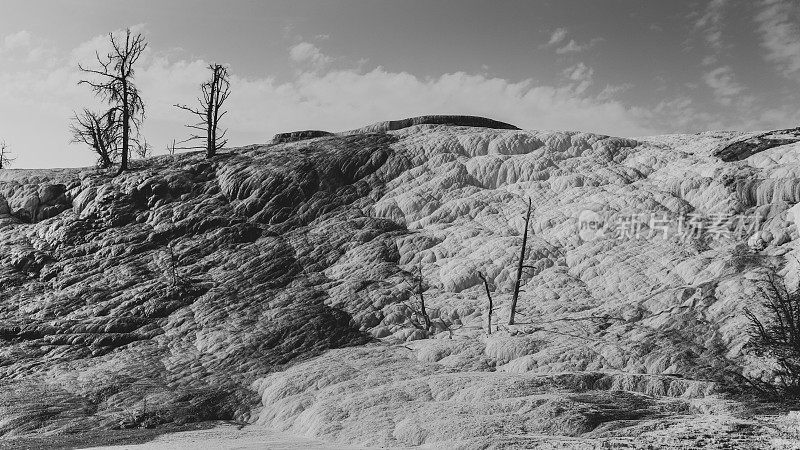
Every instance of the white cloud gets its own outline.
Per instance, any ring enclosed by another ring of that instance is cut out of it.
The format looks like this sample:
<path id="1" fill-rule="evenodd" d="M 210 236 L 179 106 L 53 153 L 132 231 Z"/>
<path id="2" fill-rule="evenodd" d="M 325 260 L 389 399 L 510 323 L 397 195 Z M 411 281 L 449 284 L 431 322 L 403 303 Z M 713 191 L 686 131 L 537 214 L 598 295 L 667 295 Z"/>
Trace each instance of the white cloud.
<path id="1" fill-rule="evenodd" d="M 112 50 L 108 34 L 97 35 L 86 41 L 80 44 L 68 53 L 70 59 L 69 63 L 73 65 L 80 63 L 85 66 L 90 66 L 96 62 L 96 53 L 103 57 Z M 147 29 L 146 24 L 137 24 L 130 27 L 132 34 L 141 33 L 147 38 Z M 124 38 L 126 30 L 122 29 L 116 29 L 110 33 L 115 35 L 115 39 L 122 37 Z M 148 44 L 145 55 L 151 54 L 152 50 Z"/>
<path id="2" fill-rule="evenodd" d="M 549 42 L 545 45 L 551 46 L 561 42 L 565 39 L 568 33 L 565 28 L 557 28 L 551 35 Z"/>
<path id="3" fill-rule="evenodd" d="M 768 61 L 774 63 L 779 72 L 784 76 L 800 81 L 800 27 L 798 23 L 800 19 L 800 7 L 796 2 L 777 0 L 764 0 L 760 3 L 761 9 L 756 18 L 761 36 L 761 44 L 767 51 L 764 57 Z"/>
<path id="4" fill-rule="evenodd" d="M 739 83 L 735 80 L 735 76 L 732 69 L 728 66 L 722 66 L 705 73 L 703 77 L 704 82 L 713 90 L 716 99 L 723 105 L 730 105 L 731 101 L 745 90 L 744 86 Z"/>
<path id="5" fill-rule="evenodd" d="M 578 81 L 591 80 L 594 72 L 594 70 L 581 62 L 568 68 L 563 72 L 566 77 L 574 81 Z"/>
<path id="6" fill-rule="evenodd" d="M 635 86 L 630 83 L 622 83 L 624 84 L 614 85 L 609 84 L 604 87 L 597 97 L 598 99 L 603 100 L 611 99 L 615 97 L 621 93 L 631 89 Z"/>
<path id="7" fill-rule="evenodd" d="M 590 41 L 583 44 L 577 43 L 573 38 L 566 44 L 556 49 L 556 54 L 562 54 L 577 53 L 585 51 L 595 46 L 595 45 L 603 40 L 602 38 L 595 38 Z"/>
<path id="8" fill-rule="evenodd" d="M 594 71 L 583 64 L 575 65 L 563 83 L 541 84 L 529 79 L 513 81 L 478 73 L 457 72 L 422 78 L 410 73 L 390 71 L 382 67 L 331 69 L 328 64 L 332 59 L 313 46 L 299 45 L 289 50 L 287 58 L 299 66 L 290 80 L 279 82 L 268 76 L 254 78 L 237 76 L 233 67 L 232 88 L 225 125 L 230 128 L 231 146 L 267 141 L 277 132 L 314 128 L 335 131 L 355 128 L 377 121 L 427 114 L 468 114 L 488 116 L 531 129 L 565 129 L 594 131 L 620 135 L 641 135 L 656 131 L 640 122 L 636 111 L 616 101 L 583 95 Z M 95 48 L 103 48 L 108 37 L 98 36 L 62 55 L 58 67 L 12 72 L 0 70 L 0 122 L 5 128 L 1 132 L 11 142 L 17 142 L 18 166 L 55 166 L 92 164 L 91 154 L 75 146 L 68 146 L 68 119 L 72 112 L 84 106 L 102 107 L 86 87 L 76 85 L 81 76 L 76 67 L 77 60 L 92 65 Z M 186 133 L 183 125 L 192 119 L 171 105 L 175 103 L 192 103 L 197 95 L 198 86 L 208 75 L 205 61 L 198 59 L 176 59 L 174 52 L 152 51 L 139 62 L 136 81 L 145 102 L 147 115 L 143 130 L 148 140 L 159 150 L 174 138 L 181 139 Z"/>
<path id="9" fill-rule="evenodd" d="M 0 39 L 0 52 L 6 62 L 13 62 L 14 65 L 43 62 L 50 63 L 55 56 L 56 52 L 52 44 L 41 39 L 36 39 L 26 29 L 18 32 L 8 35 Z"/>
<path id="10" fill-rule="evenodd" d="M 267 126 L 274 132 L 313 128 L 335 131 L 355 128 L 372 122 L 426 114 L 467 114 L 488 116 L 530 129 L 565 129 L 593 131 L 622 135 L 643 135 L 655 130 L 641 124 L 635 111 L 618 102 L 582 95 L 592 82 L 593 69 L 580 62 L 564 73 L 566 84 L 541 85 L 528 78 L 515 82 L 482 74 L 459 72 L 443 74 L 437 77 L 421 78 L 406 72 L 391 72 L 379 66 L 371 70 L 347 69 L 302 72 L 288 82 L 278 83 L 273 79 L 234 79 L 231 100 L 231 122 L 243 133 L 263 133 Z"/>
<path id="11" fill-rule="evenodd" d="M 321 70 L 328 66 L 332 62 L 332 58 L 322 53 L 319 48 L 312 44 L 307 42 L 301 42 L 290 48 L 290 58 L 293 62 L 306 68 L 311 68 L 315 70 Z"/>
<path id="12" fill-rule="evenodd" d="M 542 45 L 541 48 L 556 47 L 556 53 L 559 54 L 578 53 L 589 49 L 604 40 L 601 38 L 595 38 L 586 43 L 580 44 L 574 39 L 567 40 L 569 33 L 566 28 L 558 28 L 553 31 L 547 44 Z"/>
<path id="13" fill-rule="evenodd" d="M 717 63 L 718 59 L 716 56 L 712 55 L 708 55 L 702 58 L 702 65 L 705 66 L 709 66 L 713 65 Z"/>
<path id="14" fill-rule="evenodd" d="M 569 80 L 574 83 L 574 89 L 576 93 L 580 94 L 586 91 L 591 85 L 593 81 L 594 69 L 585 65 L 585 64 L 581 62 L 568 68 L 563 71 L 563 75 Z"/>
<path id="15" fill-rule="evenodd" d="M 455 72 L 428 77 L 377 67 L 330 68 L 331 58 L 313 46 L 293 46 L 287 53 L 287 60 L 297 64 L 297 69 L 288 80 L 278 81 L 271 76 L 242 77 L 232 68 L 232 93 L 227 105 L 229 112 L 223 125 L 230 128 L 231 146 L 267 142 L 274 133 L 310 128 L 337 131 L 356 128 L 373 122 L 426 114 L 469 114 L 486 116 L 511 123 L 527 129 L 559 129 L 593 131 L 613 135 L 636 136 L 680 130 L 695 130 L 732 124 L 716 116 L 699 111 L 689 98 L 673 99 L 648 108 L 632 106 L 614 98 L 614 94 L 631 86 L 608 86 L 596 95 L 589 94 L 594 83 L 595 70 L 583 63 L 578 63 L 563 71 L 561 79 L 546 84 L 531 79 L 509 80 L 482 73 Z M 24 69 L 0 68 L 0 134 L 14 146 L 20 167 L 87 165 L 93 162 L 90 152 L 68 144 L 68 119 L 72 111 L 85 106 L 100 107 L 89 90 L 76 84 L 81 77 L 75 65 L 78 60 L 91 64 L 95 50 L 105 44 L 108 37 L 99 36 L 70 51 L 62 51 L 58 66 Z M 147 116 L 143 131 L 158 153 L 169 141 L 186 137 L 185 124 L 192 120 L 185 113 L 173 107 L 173 103 L 192 103 L 197 96 L 199 84 L 208 76 L 206 60 L 181 58 L 172 50 L 151 49 L 137 69 L 137 84 L 146 103 Z M 708 78 L 728 98 L 736 95 L 735 81 L 722 71 Z M 764 112 L 762 121 L 773 124 L 781 120 L 779 114 Z"/>
<path id="16" fill-rule="evenodd" d="M 25 30 L 20 30 L 22 31 L 5 36 L 2 41 L 2 46 L 0 46 L 0 51 L 7 51 L 14 50 L 27 47 L 31 45 L 31 34 Z"/>
<path id="17" fill-rule="evenodd" d="M 724 14 L 724 10 L 729 0 L 711 0 L 707 5 L 704 13 L 695 23 L 695 28 L 703 31 L 705 40 L 711 49 L 717 52 L 723 47 L 722 34 L 722 30 Z"/>

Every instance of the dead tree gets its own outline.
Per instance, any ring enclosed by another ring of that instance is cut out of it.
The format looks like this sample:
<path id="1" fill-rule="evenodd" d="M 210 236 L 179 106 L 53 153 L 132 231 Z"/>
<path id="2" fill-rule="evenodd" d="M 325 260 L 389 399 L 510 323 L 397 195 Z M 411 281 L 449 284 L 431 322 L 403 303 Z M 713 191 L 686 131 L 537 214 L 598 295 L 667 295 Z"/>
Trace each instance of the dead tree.
<path id="1" fill-rule="evenodd" d="M 141 142 L 137 142 L 135 149 L 136 155 L 141 159 L 149 158 L 152 154 L 152 147 L 145 138 Z"/>
<path id="2" fill-rule="evenodd" d="M 410 322 L 414 327 L 426 331 L 430 331 L 431 327 L 431 320 L 426 308 L 424 294 L 424 279 L 422 273 L 422 266 L 421 263 L 417 266 L 418 276 L 412 276 L 411 281 L 407 280 L 404 282 L 409 283 L 410 287 L 404 289 L 410 296 L 417 296 L 417 304 L 410 304 L 406 303 L 406 307 L 411 311 L 412 315 Z"/>
<path id="3" fill-rule="evenodd" d="M 119 134 L 119 123 L 115 115 L 115 110 L 109 110 L 104 114 L 100 115 L 85 108 L 81 114 L 75 113 L 70 129 L 72 136 L 71 143 L 82 143 L 88 145 L 98 156 L 98 166 L 105 168 L 111 167 L 113 164 L 118 152 Z"/>
<path id="4" fill-rule="evenodd" d="M 170 291 L 183 288 L 187 284 L 185 279 L 180 275 L 178 267 L 179 265 L 179 260 L 173 249 L 172 245 L 168 243 L 165 247 L 167 258 L 167 274 L 170 279 Z"/>
<path id="5" fill-rule="evenodd" d="M 480 272 L 478 272 L 478 276 L 480 277 L 484 284 L 486 294 L 487 294 L 489 306 L 488 307 L 488 321 L 487 334 L 491 334 L 492 323 L 493 303 L 489 287 L 489 284 L 485 276 Z"/>
<path id="6" fill-rule="evenodd" d="M 135 65 L 147 47 L 144 37 L 140 34 L 132 35 L 131 30 L 126 29 L 124 42 L 110 32 L 109 37 L 112 49 L 104 58 L 96 51 L 96 60 L 99 65 L 98 69 L 85 68 L 79 64 L 79 69 L 84 73 L 95 76 L 95 80 L 81 80 L 78 84 L 85 84 L 91 87 L 96 95 L 109 103 L 116 119 L 121 132 L 120 143 L 121 161 L 117 175 L 128 169 L 128 165 L 131 143 L 138 139 L 141 124 L 144 119 L 144 104 L 134 83 Z"/>
<path id="7" fill-rule="evenodd" d="M 17 159 L 11 157 L 11 152 L 8 147 L 7 143 L 4 141 L 0 141 L 0 169 L 7 169 L 9 165 Z"/>
<path id="8" fill-rule="evenodd" d="M 172 144 L 166 146 L 167 153 L 170 155 L 174 155 L 176 150 L 176 144 L 177 144 L 175 139 L 173 139 Z"/>
<path id="9" fill-rule="evenodd" d="M 519 295 L 521 284 L 522 271 L 526 266 L 524 265 L 529 225 L 529 221 L 532 207 L 532 200 L 529 198 L 528 206 L 525 221 L 525 228 L 524 228 L 522 245 L 520 251 L 520 255 L 518 263 L 515 283 L 513 292 L 511 308 L 509 321 L 509 325 L 514 325 L 515 319 L 516 307 Z"/>
<path id="10" fill-rule="evenodd" d="M 795 397 L 800 396 L 800 290 L 789 291 L 784 282 L 775 272 L 771 270 L 766 279 L 762 281 L 758 289 L 762 301 L 761 312 L 757 313 L 747 308 L 743 310 L 751 325 L 752 345 L 758 354 L 774 359 L 777 363 L 776 382 L 770 388 Z"/>
<path id="11" fill-rule="evenodd" d="M 431 327 L 431 321 L 429 316 L 427 312 L 424 300 L 423 278 L 422 271 L 422 265 L 421 262 L 418 266 L 418 284 L 417 288 L 420 307 L 420 313 L 423 319 L 424 323 L 424 327 L 425 331 L 429 331 Z"/>
<path id="12" fill-rule="evenodd" d="M 204 145 L 181 147 L 187 149 L 205 149 L 207 158 L 211 158 L 227 144 L 225 137 L 228 129 L 220 130 L 219 123 L 222 117 L 228 112 L 222 109 L 230 93 L 229 73 L 225 67 L 219 64 L 212 64 L 208 67 L 211 72 L 211 78 L 201 85 L 202 98 L 198 98 L 199 107 L 194 108 L 179 104 L 173 106 L 198 116 L 200 122 L 186 126 L 198 132 L 192 135 L 181 143 L 197 141 L 203 141 Z"/>

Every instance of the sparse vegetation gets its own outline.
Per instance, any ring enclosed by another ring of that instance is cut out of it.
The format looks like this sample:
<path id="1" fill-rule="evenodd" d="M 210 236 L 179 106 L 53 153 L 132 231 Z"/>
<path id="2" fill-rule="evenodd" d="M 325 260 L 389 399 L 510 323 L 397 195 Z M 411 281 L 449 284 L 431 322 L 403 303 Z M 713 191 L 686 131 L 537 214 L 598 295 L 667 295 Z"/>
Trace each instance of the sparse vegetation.
<path id="1" fill-rule="evenodd" d="M 131 144 L 138 145 L 139 134 L 141 125 L 144 119 L 144 104 L 138 90 L 134 84 L 135 66 L 147 47 L 146 43 L 142 34 L 133 35 L 130 29 L 126 29 L 124 40 L 110 33 L 109 37 L 112 50 L 103 58 L 97 51 L 96 58 L 99 68 L 94 69 L 78 66 L 81 71 L 96 78 L 80 80 L 79 84 L 87 84 L 99 98 L 107 102 L 111 107 L 107 114 L 114 118 L 115 126 L 120 129 L 119 146 L 121 158 L 117 175 L 128 169 Z"/>
<path id="2" fill-rule="evenodd" d="M 144 159 L 152 156 L 152 146 L 148 143 L 146 139 L 144 139 L 138 143 L 135 149 L 137 155 L 140 159 Z"/>
<path id="3" fill-rule="evenodd" d="M 425 305 L 424 292 L 424 280 L 422 272 L 422 264 L 420 263 L 417 267 L 418 274 L 415 278 L 417 300 L 417 304 L 412 306 L 413 315 L 412 316 L 412 324 L 417 328 L 422 329 L 425 331 L 430 331 L 431 327 L 431 321 Z"/>
<path id="4" fill-rule="evenodd" d="M 83 143 L 89 146 L 98 156 L 97 165 L 102 168 L 110 168 L 117 158 L 119 153 L 118 145 L 120 141 L 119 129 L 119 122 L 116 116 L 116 109 L 112 109 L 103 114 L 99 114 L 85 108 L 81 113 L 75 113 L 70 128 L 72 136 L 71 143 Z"/>
<path id="5" fill-rule="evenodd" d="M 526 267 L 524 263 L 526 251 L 528 234 L 532 205 L 532 201 L 529 197 L 527 212 L 525 218 L 525 225 L 523 233 L 523 239 L 520 251 L 520 257 L 519 257 L 513 294 L 509 319 L 509 325 L 514 325 L 515 321 L 516 308 L 518 300 L 521 284 L 521 280 L 523 269 Z"/>
<path id="6" fill-rule="evenodd" d="M 488 319 L 487 334 L 491 335 L 492 329 L 492 324 L 493 302 L 487 279 L 483 274 L 484 273 L 479 272 L 478 275 L 483 282 L 485 290 L 488 300 Z"/>
<path id="7" fill-rule="evenodd" d="M 405 306 L 410 313 L 409 322 L 416 328 L 427 332 L 431 330 L 432 323 L 425 304 L 424 291 L 425 290 L 424 279 L 422 272 L 422 265 L 420 262 L 415 269 L 416 274 L 412 274 L 411 280 L 407 280 L 408 287 L 405 290 L 411 298 L 415 298 L 415 301 L 405 303 Z"/>
<path id="8" fill-rule="evenodd" d="M 170 281 L 170 291 L 183 288 L 188 284 L 186 279 L 181 276 L 178 269 L 179 261 L 173 249 L 171 244 L 167 244 L 164 246 L 167 258 L 166 261 L 166 271 Z"/>
<path id="9" fill-rule="evenodd" d="M 4 141 L 0 141 L 0 169 L 4 169 L 8 167 L 16 158 L 11 157 L 11 152 L 8 147 L 7 143 Z"/>
<path id="10" fill-rule="evenodd" d="M 795 397 L 800 396 L 800 290 L 789 291 L 781 277 L 772 270 L 760 284 L 758 290 L 763 301 L 761 311 L 746 309 L 745 313 L 750 321 L 753 340 L 752 345 L 758 354 L 775 362 L 777 367 L 774 373 L 774 379 L 765 386 L 767 389 Z M 755 381 L 756 385 L 763 386 L 763 382 Z"/>
<path id="11" fill-rule="evenodd" d="M 201 85 L 202 98 L 198 98 L 199 107 L 194 108 L 189 106 L 178 104 L 174 105 L 178 108 L 196 115 L 201 120 L 197 123 L 186 126 L 203 134 L 194 134 L 181 143 L 197 141 L 205 142 L 203 145 L 183 147 L 189 149 L 205 149 L 207 158 L 215 156 L 217 152 L 227 144 L 226 134 L 228 129 L 221 130 L 219 125 L 220 121 L 227 111 L 223 110 L 223 106 L 230 94 L 229 74 L 227 68 L 219 64 L 211 64 L 208 68 L 211 72 L 211 78 Z"/>
<path id="12" fill-rule="evenodd" d="M 175 139 L 174 138 L 171 145 L 167 145 L 166 150 L 169 155 L 174 155 L 176 151 L 176 147 L 177 143 Z"/>

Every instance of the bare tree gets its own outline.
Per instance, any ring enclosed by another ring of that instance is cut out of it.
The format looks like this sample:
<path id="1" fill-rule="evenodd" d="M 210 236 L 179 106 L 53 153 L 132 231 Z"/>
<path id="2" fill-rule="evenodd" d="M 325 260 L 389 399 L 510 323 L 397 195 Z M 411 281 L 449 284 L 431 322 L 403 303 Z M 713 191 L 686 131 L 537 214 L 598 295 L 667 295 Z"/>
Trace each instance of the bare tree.
<path id="1" fill-rule="evenodd" d="M 137 155 L 140 159 L 144 159 L 150 157 L 152 154 L 152 146 L 148 143 L 146 139 L 141 140 L 141 141 L 136 143 L 135 151 Z"/>
<path id="2" fill-rule="evenodd" d="M 522 270 L 527 267 L 524 265 L 527 242 L 528 232 L 532 206 L 532 200 L 529 198 L 528 206 L 525 221 L 525 226 L 523 234 L 523 239 L 520 251 L 520 255 L 518 263 L 515 283 L 513 292 L 511 308 L 509 321 L 509 325 L 514 325 L 515 319 L 516 307 L 519 295 L 521 284 Z"/>
<path id="3" fill-rule="evenodd" d="M 119 123 L 115 115 L 116 110 L 112 109 L 101 115 L 87 109 L 83 109 L 82 113 L 75 113 L 70 129 L 72 136 L 71 143 L 82 143 L 88 145 L 98 156 L 98 165 L 103 168 L 111 167 L 117 156 L 119 139 Z"/>
<path id="4" fill-rule="evenodd" d="M 200 119 L 198 123 L 186 126 L 204 134 L 194 134 L 182 142 L 199 141 L 204 141 L 204 145 L 183 148 L 205 149 L 207 158 L 212 157 L 227 144 L 225 137 L 228 129 L 220 130 L 219 123 L 222 118 L 227 112 L 223 108 L 224 103 L 230 94 L 229 74 L 226 68 L 219 64 L 212 64 L 208 67 L 211 72 L 211 78 L 201 85 L 202 97 L 198 99 L 199 106 L 194 108 L 176 103 L 177 108 L 187 111 L 195 115 Z"/>
<path id="5" fill-rule="evenodd" d="M 493 305 L 493 301 L 491 295 L 488 281 L 484 274 L 478 271 L 478 275 L 484 283 L 485 291 L 487 295 L 488 299 L 488 321 L 487 334 L 491 335 L 492 321 Z"/>
<path id="6" fill-rule="evenodd" d="M 418 266 L 418 274 L 417 293 L 419 301 L 419 305 L 420 309 L 419 312 L 424 322 L 424 327 L 425 331 L 429 331 L 431 327 L 431 321 L 426 309 L 424 298 L 423 278 L 422 269 L 422 265 L 421 262 Z"/>
<path id="7" fill-rule="evenodd" d="M 8 147 L 7 143 L 3 140 L 4 141 L 0 141 L 0 169 L 7 169 L 10 164 L 17 159 L 11 157 L 11 152 Z"/>
<path id="8" fill-rule="evenodd" d="M 175 253 L 172 246 L 169 242 L 165 247 L 165 249 L 167 258 L 166 263 L 167 275 L 170 280 L 170 291 L 182 288 L 187 285 L 187 280 L 183 277 L 181 275 L 179 271 L 179 259 Z"/>
<path id="9" fill-rule="evenodd" d="M 166 146 L 166 149 L 169 155 L 174 155 L 176 150 L 176 144 L 177 144 L 175 139 L 173 139 L 172 144 Z"/>
<path id="10" fill-rule="evenodd" d="M 411 295 L 417 297 L 417 303 L 406 303 L 406 307 L 412 312 L 411 316 L 410 323 L 416 328 L 426 331 L 430 331 L 432 323 L 425 304 L 424 291 L 424 280 L 422 272 L 422 265 L 420 262 L 416 269 L 418 275 L 412 275 L 411 280 L 404 281 L 409 284 L 409 288 L 403 289 Z"/>
<path id="11" fill-rule="evenodd" d="M 85 84 L 91 87 L 95 94 L 110 104 L 121 131 L 120 144 L 121 157 L 120 166 L 116 176 L 128 169 L 129 150 L 132 142 L 137 141 L 141 124 L 144 119 L 144 104 L 136 87 L 133 82 L 135 73 L 134 67 L 148 45 L 141 34 L 132 35 L 131 30 L 126 29 L 124 41 L 110 33 L 109 37 L 112 49 L 104 58 L 96 51 L 96 60 L 99 65 L 98 69 L 85 68 L 79 64 L 79 69 L 85 73 L 99 77 L 95 80 L 81 80 L 78 84 Z"/>

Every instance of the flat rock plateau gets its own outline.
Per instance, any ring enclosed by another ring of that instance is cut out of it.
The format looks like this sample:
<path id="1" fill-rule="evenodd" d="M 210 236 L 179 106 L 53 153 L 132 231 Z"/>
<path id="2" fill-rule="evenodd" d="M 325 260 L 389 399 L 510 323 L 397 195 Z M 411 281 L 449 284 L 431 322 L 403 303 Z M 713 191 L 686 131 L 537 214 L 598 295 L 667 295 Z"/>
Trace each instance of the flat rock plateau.
<path id="1" fill-rule="evenodd" d="M 758 309 L 758 283 L 772 265 L 795 287 L 800 267 L 794 204 L 800 203 L 800 146 L 796 130 L 756 134 L 721 132 L 628 139 L 576 132 L 520 130 L 502 122 L 430 117 L 378 124 L 345 133 L 310 131 L 280 134 L 272 144 L 233 148 L 208 161 L 198 152 L 136 161 L 134 169 L 115 178 L 95 169 L 1 170 L 0 184 L 0 446 L 39 442 L 48 447 L 87 445 L 74 437 L 103 430 L 171 430 L 202 422 L 227 421 L 244 427 L 243 432 L 271 430 L 334 446 L 464 448 L 799 448 L 800 415 L 788 405 L 763 402 L 737 391 L 742 376 L 768 379 L 770 366 L 750 351 L 746 308 Z M 671 222 L 682 214 L 757 220 L 735 230 L 705 229 L 692 236 L 669 234 L 655 216 Z M 529 198 L 533 205 L 516 325 L 507 324 Z M 421 283 L 431 324 L 429 333 L 413 325 L 421 320 L 417 299 Z M 580 229 L 586 210 L 612 227 Z M 483 274 L 494 301 L 492 333 L 487 335 L 489 308 Z"/>

